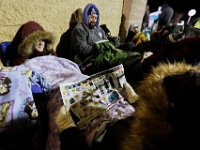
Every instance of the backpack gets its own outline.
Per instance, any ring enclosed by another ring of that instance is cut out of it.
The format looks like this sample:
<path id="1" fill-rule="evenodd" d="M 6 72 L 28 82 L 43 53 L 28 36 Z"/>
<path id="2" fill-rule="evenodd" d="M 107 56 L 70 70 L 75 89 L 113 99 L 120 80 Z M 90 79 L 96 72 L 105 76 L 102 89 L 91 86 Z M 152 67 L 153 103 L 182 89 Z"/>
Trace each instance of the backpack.
<path id="1" fill-rule="evenodd" d="M 9 61 L 6 56 L 6 52 L 7 48 L 10 44 L 12 42 L 7 41 L 5 42 L 0 43 L 0 57 L 2 62 L 4 66 L 9 66 Z"/>

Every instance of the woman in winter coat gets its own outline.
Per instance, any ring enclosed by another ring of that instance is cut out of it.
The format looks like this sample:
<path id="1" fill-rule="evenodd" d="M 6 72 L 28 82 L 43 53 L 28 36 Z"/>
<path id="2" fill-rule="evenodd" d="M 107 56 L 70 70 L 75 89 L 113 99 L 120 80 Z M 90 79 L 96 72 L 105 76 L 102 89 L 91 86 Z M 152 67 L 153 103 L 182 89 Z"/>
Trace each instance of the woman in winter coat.
<path id="1" fill-rule="evenodd" d="M 44 30 L 42 26 L 38 23 L 34 21 L 28 21 L 19 28 L 11 43 L 8 47 L 6 53 L 7 58 L 9 61 L 9 65 L 12 66 L 19 65 L 25 61 L 25 60 L 30 59 L 34 57 L 46 55 L 55 53 L 54 52 L 54 49 L 55 39 L 54 35 L 50 32 Z"/>

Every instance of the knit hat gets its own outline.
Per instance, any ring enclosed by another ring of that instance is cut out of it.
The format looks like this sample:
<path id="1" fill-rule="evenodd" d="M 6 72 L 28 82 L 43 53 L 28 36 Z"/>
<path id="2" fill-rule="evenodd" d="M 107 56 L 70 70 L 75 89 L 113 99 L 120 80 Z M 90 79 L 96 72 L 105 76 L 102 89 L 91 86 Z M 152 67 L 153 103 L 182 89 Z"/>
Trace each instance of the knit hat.
<path id="1" fill-rule="evenodd" d="M 95 7 L 90 7 L 88 11 L 88 16 L 91 15 L 98 15 L 97 12 L 97 8 Z"/>

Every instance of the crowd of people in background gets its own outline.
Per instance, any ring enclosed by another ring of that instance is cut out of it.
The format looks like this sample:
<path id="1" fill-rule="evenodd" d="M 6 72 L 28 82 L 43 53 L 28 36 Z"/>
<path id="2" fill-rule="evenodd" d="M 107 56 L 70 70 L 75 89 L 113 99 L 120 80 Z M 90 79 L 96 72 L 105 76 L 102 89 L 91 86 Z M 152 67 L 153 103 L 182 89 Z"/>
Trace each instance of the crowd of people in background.
<path id="1" fill-rule="evenodd" d="M 130 24 L 128 32 L 126 37 L 123 42 L 118 35 L 112 35 L 109 27 L 105 24 L 99 25 L 99 11 L 95 6 L 88 10 L 86 7 L 84 10 L 86 12 L 82 12 L 82 9 L 77 9 L 72 15 L 70 20 L 69 27 L 65 33 L 60 37 L 60 40 L 56 48 L 55 52 L 57 56 L 69 59 L 77 63 L 77 64 L 81 64 L 92 55 L 96 53 L 94 50 L 95 44 L 93 44 L 103 40 L 111 41 L 114 46 L 119 49 L 126 51 L 133 51 L 137 49 L 136 47 L 138 47 L 155 38 L 153 36 L 158 33 L 163 33 L 166 35 L 175 34 L 176 38 L 170 40 L 181 40 L 184 36 L 183 31 L 185 28 L 185 24 L 183 19 L 184 13 L 174 10 L 171 6 L 166 3 L 164 3 L 161 8 L 156 20 L 154 20 L 154 26 L 150 22 L 151 18 L 150 14 L 150 8 L 148 4 L 146 6 L 144 15 L 141 26 L 134 23 Z M 7 53 L 7 57 L 10 61 L 10 65 L 15 65 L 20 64 L 20 60 L 22 62 L 27 59 L 41 55 L 51 54 L 53 53 L 53 49 L 35 53 L 35 50 L 30 50 L 27 52 L 23 48 L 23 44 L 26 42 L 22 42 L 28 34 L 32 33 L 35 30 L 42 32 L 44 29 L 38 24 L 30 21 L 21 26 L 19 30 L 16 34 L 8 48 Z M 191 21 L 191 25 L 197 28 L 199 27 L 199 20 L 200 19 L 196 18 Z M 49 41 L 52 42 L 54 41 L 48 39 L 37 43 L 41 45 L 44 43 L 45 47 L 49 47 Z M 42 35 L 47 37 L 44 38 L 48 38 L 54 35 L 49 35 L 49 37 Z M 18 60 L 15 58 L 20 57 Z"/>

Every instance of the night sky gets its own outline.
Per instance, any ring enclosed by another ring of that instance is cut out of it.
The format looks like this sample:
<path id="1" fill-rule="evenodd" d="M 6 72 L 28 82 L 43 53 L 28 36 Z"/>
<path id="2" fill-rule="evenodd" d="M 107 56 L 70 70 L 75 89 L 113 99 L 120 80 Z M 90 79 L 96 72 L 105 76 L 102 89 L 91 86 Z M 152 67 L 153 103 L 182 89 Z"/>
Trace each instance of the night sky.
<path id="1" fill-rule="evenodd" d="M 148 3 L 150 7 L 150 11 L 152 12 L 157 10 L 159 6 L 160 6 L 164 3 L 168 3 L 174 10 L 175 11 L 180 11 L 186 14 L 187 16 L 187 13 L 189 10 L 194 8 L 195 10 L 196 8 L 197 14 L 193 17 L 197 17 L 199 16 L 200 18 L 200 4 L 197 3 L 199 3 L 198 0 L 193 1 L 195 0 L 148 0 Z"/>

